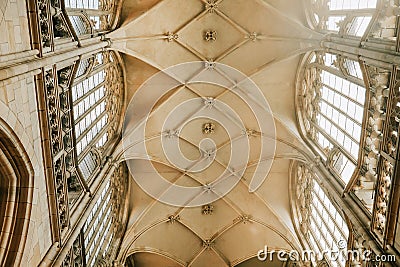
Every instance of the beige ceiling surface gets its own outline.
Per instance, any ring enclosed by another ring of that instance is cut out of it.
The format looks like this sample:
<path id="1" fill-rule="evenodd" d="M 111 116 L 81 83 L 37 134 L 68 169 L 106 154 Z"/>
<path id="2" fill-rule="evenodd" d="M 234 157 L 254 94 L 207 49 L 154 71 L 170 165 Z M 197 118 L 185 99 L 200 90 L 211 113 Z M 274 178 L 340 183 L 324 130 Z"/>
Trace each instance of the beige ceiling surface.
<path id="1" fill-rule="evenodd" d="M 208 185 L 227 170 L 233 174 L 243 169 L 237 185 L 225 196 L 212 202 L 211 212 L 205 214 L 202 206 L 181 208 L 165 204 L 155 200 L 144 192 L 136 182 L 132 180 L 130 197 L 131 207 L 128 229 L 121 248 L 121 259 L 133 254 L 137 266 L 257 266 L 251 259 L 265 246 L 289 250 L 300 248 L 290 216 L 289 185 L 289 160 L 302 158 L 302 146 L 297 137 L 295 124 L 294 83 L 298 63 L 302 54 L 316 46 L 320 37 L 306 28 L 301 1 L 222 0 L 216 1 L 188 0 L 141 1 L 137 0 L 124 3 L 122 27 L 108 35 L 111 39 L 113 48 L 125 53 L 124 57 L 127 76 L 128 98 L 131 99 L 145 81 L 160 70 L 182 63 L 194 61 L 204 61 L 199 65 L 213 72 L 213 62 L 229 65 L 252 79 L 261 91 L 261 97 L 251 90 L 248 95 L 265 99 L 271 107 L 274 119 L 268 124 L 276 128 L 276 149 L 274 157 L 264 157 L 267 153 L 261 149 L 260 142 L 266 138 L 266 132 L 259 124 L 253 109 L 234 92 L 221 86 L 202 83 L 177 86 L 154 104 L 150 98 L 154 92 L 150 90 L 142 97 L 135 114 L 127 114 L 128 135 L 134 142 L 143 143 L 143 147 L 125 155 L 136 175 L 153 182 L 154 174 L 148 170 L 150 165 L 162 177 L 173 184 L 192 187 Z M 249 158 L 244 166 L 235 161 L 231 145 L 241 139 L 240 131 L 235 131 L 233 140 L 225 126 L 236 120 L 240 121 L 249 149 L 242 153 Z M 186 161 L 181 160 L 181 166 L 174 165 L 178 161 L 166 155 L 175 153 L 173 148 L 165 145 L 178 128 L 177 141 Z M 200 108 L 208 98 L 225 103 L 226 107 L 216 111 Z M 254 173 L 268 177 L 253 194 L 248 191 Z M 213 140 L 218 150 L 212 151 L 199 145 L 206 138 Z M 182 166 L 185 161 L 208 167 L 196 172 Z M 213 123 L 214 130 L 211 134 L 205 133 L 203 128 L 206 123 Z M 152 107 L 149 118 L 139 116 L 147 106 Z M 214 31 L 214 40 L 205 40 L 206 31 Z M 171 118 L 167 117 L 177 109 L 181 115 Z M 286 266 L 279 262 L 272 262 L 267 266 Z M 236 114 L 225 118 L 231 108 Z M 268 173 L 265 166 L 269 163 L 273 165 Z M 143 139 L 136 133 L 145 132 Z M 191 104 L 181 109 L 184 103 Z"/>

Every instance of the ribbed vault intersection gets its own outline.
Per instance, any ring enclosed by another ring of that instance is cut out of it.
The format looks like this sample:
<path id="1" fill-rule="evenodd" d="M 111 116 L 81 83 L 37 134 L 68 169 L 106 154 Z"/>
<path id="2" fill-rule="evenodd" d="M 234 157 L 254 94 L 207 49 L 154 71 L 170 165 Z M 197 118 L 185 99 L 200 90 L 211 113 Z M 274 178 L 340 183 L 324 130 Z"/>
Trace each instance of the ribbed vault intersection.
<path id="1" fill-rule="evenodd" d="M 295 19 L 288 18 L 281 9 L 285 7 L 294 12 L 292 6 L 266 1 L 210 1 L 188 0 L 183 7 L 179 0 L 159 1 L 140 16 L 127 18 L 122 27 L 109 35 L 114 48 L 126 54 L 127 80 L 132 103 L 136 101 L 134 112 L 127 111 L 125 138 L 129 140 L 121 150 L 122 159 L 128 160 L 133 176 L 131 190 L 131 215 L 127 233 L 122 246 L 121 259 L 135 260 L 135 266 L 153 261 L 166 262 L 171 266 L 235 266 L 254 258 L 265 245 L 286 250 L 299 249 L 299 245 L 290 216 L 289 189 L 290 159 L 304 159 L 301 143 L 293 130 L 294 120 L 293 98 L 295 74 L 300 54 L 314 48 L 320 36 L 308 30 L 298 21 L 304 21 L 299 7 Z M 175 186 L 184 186 L 199 189 L 187 199 L 166 185 L 157 187 L 158 196 L 178 196 L 187 204 L 194 204 L 201 195 L 212 201 L 191 206 L 169 205 L 154 199 L 144 192 L 142 182 L 150 186 L 156 184 L 156 174 Z M 221 198 L 211 198 L 219 193 L 213 183 L 221 181 L 221 177 L 238 182 Z M 154 88 L 146 87 L 159 74 L 165 75 L 157 84 L 167 88 L 159 94 Z M 270 121 L 258 104 L 263 101 L 271 104 Z M 248 191 L 254 176 L 259 177 L 260 186 L 253 194 Z M 225 64 L 245 77 L 232 77 L 233 71 L 221 71 Z M 246 89 L 247 76 L 258 90 Z M 173 66 L 195 62 L 191 69 Z M 266 149 L 273 140 L 275 151 Z M 270 266 L 282 266 L 283 263 L 270 262 Z"/>

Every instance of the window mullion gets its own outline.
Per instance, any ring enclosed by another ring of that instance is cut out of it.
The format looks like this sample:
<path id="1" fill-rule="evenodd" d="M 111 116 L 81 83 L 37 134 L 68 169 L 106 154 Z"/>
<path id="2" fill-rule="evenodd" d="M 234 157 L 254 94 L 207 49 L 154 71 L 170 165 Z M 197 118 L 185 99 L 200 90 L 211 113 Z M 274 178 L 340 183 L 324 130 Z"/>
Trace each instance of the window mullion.
<path id="1" fill-rule="evenodd" d="M 342 129 L 343 130 L 345 135 L 348 137 L 354 142 L 360 146 L 359 141 L 358 141 L 351 136 L 352 135 L 347 134 L 346 130 L 341 128 L 341 126 L 340 126 L 333 121 L 324 114 L 319 111 L 317 112 L 327 120 L 331 122 L 331 124 L 332 124 L 338 128 L 338 129 Z M 326 131 L 324 128 L 323 130 L 326 132 Z M 333 137 L 330 138 L 334 139 L 336 141 Z M 330 136 L 328 132 L 327 134 Z M 341 144 L 340 146 L 342 146 Z"/>
<path id="2" fill-rule="evenodd" d="M 77 118 L 75 120 L 75 124 L 79 124 L 79 122 L 86 118 L 87 115 L 102 103 L 106 101 L 107 96 L 104 96 L 97 101 L 89 108 Z M 102 113 L 104 112 L 103 110 Z"/>
<path id="3" fill-rule="evenodd" d="M 316 240 L 318 239 L 316 237 L 314 231 L 308 231 L 308 233 L 312 235 L 315 241 Z M 323 250 L 320 243 L 319 242 L 315 242 L 315 243 L 318 247 L 321 253 L 322 250 L 323 252 Z M 307 222 L 309 229 L 311 229 L 311 223 Z M 316 223 L 315 219 L 311 216 L 311 218 L 314 222 L 315 226 L 316 224 Z M 326 240 L 325 241 L 327 244 Z"/>
<path id="4" fill-rule="evenodd" d="M 86 93 L 79 98 L 74 101 L 73 104 L 75 106 L 79 104 L 81 102 L 88 96 L 92 93 L 94 92 L 101 87 L 105 85 L 105 82 L 104 81 L 100 83 L 96 86 L 91 89 Z"/>
<path id="5" fill-rule="evenodd" d="M 110 210 L 112 205 L 111 200 L 107 203 L 106 210 L 105 208 L 104 215 L 108 214 L 107 213 L 109 209 Z M 88 243 L 87 247 L 90 247 L 93 243 L 96 235 L 94 234 L 93 234 L 90 239 Z M 100 218 L 98 225 L 94 228 L 93 229 L 96 234 L 97 231 L 95 230 L 97 230 L 103 221 L 104 217 L 102 218 Z M 91 228 L 94 225 L 95 219 L 91 221 Z M 97 216 L 99 213 L 101 209 L 100 207 L 99 209 L 94 216 Z M 107 217 L 111 217 L 113 216 L 109 216 Z M 107 220 L 109 219 L 111 218 L 107 218 Z M 88 229 L 90 229 L 89 227 Z M 111 188 L 110 189 L 111 191 Z"/>
<path id="6" fill-rule="evenodd" d="M 109 194 L 111 194 L 111 189 L 112 191 L 111 185 L 107 190 L 104 196 L 104 197 L 99 204 L 99 206 L 96 211 L 96 212 L 93 216 L 91 221 L 87 227 L 85 232 L 88 232 L 89 228 L 90 230 L 92 226 L 93 226 L 94 222 L 93 218 L 98 215 L 98 212 L 99 214 L 101 208 L 99 207 L 102 207 L 106 201 Z"/>
<path id="7" fill-rule="evenodd" d="M 324 65 L 317 63 L 311 63 L 310 62 L 309 67 L 313 67 L 330 73 L 338 77 L 353 83 L 359 86 L 364 87 L 365 85 L 363 80 L 349 75 L 345 75 L 341 70 L 337 69 Z"/>
<path id="8" fill-rule="evenodd" d="M 105 110 L 93 121 L 92 122 L 80 135 L 77 139 L 77 143 L 82 140 L 83 137 L 87 135 L 87 134 L 94 126 L 98 122 L 107 114 L 106 110 Z"/>
<path id="9" fill-rule="evenodd" d="M 111 207 L 111 203 L 109 208 L 107 208 L 107 212 L 110 209 L 110 216 L 107 217 L 105 222 L 103 231 L 108 230 L 107 229 L 110 225 L 110 229 L 109 227 L 108 232 L 111 228 L 112 220 L 112 216 L 111 211 L 112 213 Z M 97 244 L 97 246 L 95 246 L 93 251 L 90 255 L 88 262 L 87 262 L 90 267 L 93 260 L 94 261 L 97 257 L 96 253 L 98 246 L 102 246 L 102 244 Z M 91 239 L 88 243 L 88 248 L 90 248 L 94 242 L 96 235 L 93 235 Z M 99 224 L 98 227 L 96 229 L 98 232 Z M 101 232 L 101 234 L 104 234 L 104 232 Z M 99 238 L 100 240 L 100 235 Z"/>
<path id="10" fill-rule="evenodd" d="M 87 79 L 103 70 L 105 70 L 115 64 L 113 62 L 109 62 L 105 64 L 100 64 L 100 66 L 94 66 L 92 65 L 90 72 L 86 73 L 83 75 L 79 77 L 73 81 L 73 86 L 74 86 L 82 82 Z"/>
<path id="11" fill-rule="evenodd" d="M 374 8 L 366 8 L 362 9 L 345 9 L 329 10 L 329 15 L 327 16 L 345 16 L 350 17 L 367 16 L 371 16 L 375 13 L 376 9 Z M 363 0 L 361 1 L 365 1 L 367 0 Z"/>
<path id="12" fill-rule="evenodd" d="M 326 100 L 327 99 L 321 98 L 321 100 L 334 109 L 343 115 L 354 123 L 361 127 L 362 125 L 362 124 L 351 117 L 346 113 L 345 113 L 340 109 L 339 109 L 331 103 Z"/>
<path id="13" fill-rule="evenodd" d="M 338 243 L 338 241 L 334 235 L 334 234 L 331 230 L 328 225 L 323 218 L 321 213 L 320 213 L 318 209 L 315 208 L 315 210 L 318 214 L 321 220 L 321 221 L 325 226 L 328 232 L 332 238 L 334 242 L 336 242 L 337 245 Z M 313 219 L 316 220 L 319 218 L 314 217 L 311 212 L 311 217 L 315 218 Z M 329 244 L 328 241 L 327 244 Z"/>
<path id="14" fill-rule="evenodd" d="M 329 244 L 328 241 L 321 231 L 319 231 L 319 232 L 321 236 L 324 240 L 326 244 Z M 312 217 L 312 212 L 310 218 L 313 220 L 315 225 L 318 226 L 316 218 L 313 215 Z M 321 250 L 319 251 L 321 252 L 325 249 L 321 249 L 321 247 L 319 243 L 317 243 L 317 244 Z M 317 240 L 315 237 L 315 235 L 313 235 L 314 239 Z"/>
<path id="15" fill-rule="evenodd" d="M 337 245 L 338 243 L 338 242 L 327 225 L 324 220 L 321 219 L 322 223 L 324 224 L 332 238 L 336 243 Z M 320 232 L 320 233 L 322 237 L 325 241 L 325 243 L 329 245 L 329 244 L 325 236 Z M 344 266 L 343 265 L 339 260 L 339 257 L 334 261 L 337 262 L 340 266 Z M 314 217 L 311 212 L 311 217 L 314 221 L 316 223 L 317 218 Z M 327 248 L 331 250 L 334 249 L 331 247 Z M 333 254 L 328 253 L 329 257 Z M 318 213 L 321 216 L 319 212 L 315 209 Z M 315 236 L 313 234 L 314 238 L 315 240 Z M 339 253 L 340 253 L 340 251 L 336 251 Z M 321 252 L 323 251 L 322 249 Z M 318 243 L 317 245 L 319 245 Z M 334 251 L 330 251 L 332 252 Z M 331 260 L 330 258 L 329 260 Z M 346 241 L 347 243 L 347 240 Z"/>
<path id="16" fill-rule="evenodd" d="M 346 150 L 342 148 L 342 145 L 341 145 L 335 140 L 323 129 L 316 123 L 312 121 L 309 121 L 313 126 L 317 128 L 319 132 L 339 149 L 353 164 L 357 164 L 355 163 L 357 162 L 350 153 Z"/>
<path id="17" fill-rule="evenodd" d="M 361 104 L 355 100 L 346 95 L 339 91 L 337 89 L 330 86 L 324 83 L 323 82 L 323 86 L 324 86 L 338 94 L 342 96 L 343 97 L 344 97 L 355 104 L 359 106 L 362 106 L 362 104 Z"/>
<path id="18" fill-rule="evenodd" d="M 346 236 L 344 232 L 343 233 L 341 227 L 339 227 L 336 221 L 333 217 L 331 213 L 327 210 L 325 204 L 324 206 L 323 202 L 320 197 L 315 191 L 313 188 L 313 192 L 314 194 L 317 198 L 321 204 L 322 205 L 323 205 L 328 214 L 332 221 L 335 225 L 342 236 L 344 237 Z M 320 215 L 319 211 L 318 214 Z"/>
<path id="19" fill-rule="evenodd" d="M 91 143 L 97 143 L 98 141 L 108 129 L 107 127 L 103 127 L 96 135 L 90 142 Z M 89 145 L 87 145 L 81 152 L 78 157 L 79 158 L 78 161 L 80 162 L 83 157 L 84 159 L 84 157 L 90 150 L 91 149 Z"/>

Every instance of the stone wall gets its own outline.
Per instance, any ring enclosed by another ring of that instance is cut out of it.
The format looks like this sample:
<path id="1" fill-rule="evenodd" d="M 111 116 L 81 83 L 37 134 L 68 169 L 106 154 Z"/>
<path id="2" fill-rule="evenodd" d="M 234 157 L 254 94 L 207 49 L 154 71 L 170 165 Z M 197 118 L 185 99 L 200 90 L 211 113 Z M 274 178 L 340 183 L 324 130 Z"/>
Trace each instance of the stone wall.
<path id="1" fill-rule="evenodd" d="M 22 0 L 0 0 L 0 53 L 1 55 L 19 52 L 31 49 L 30 48 L 30 43 L 28 22 L 27 15 L 26 5 L 26 1 Z"/>
<path id="2" fill-rule="evenodd" d="M 34 171 L 34 185 L 32 203 L 32 208 L 27 237 L 22 257 L 21 266 L 37 266 L 52 244 L 50 226 L 49 213 L 43 163 L 42 149 L 39 124 L 37 99 L 34 78 L 35 72 L 30 72 L 0 81 L 0 117 L 7 125 L 11 127 L 19 138 L 31 161 Z M 26 5 L 25 0 L 0 0 L 0 57 L 4 59 L 13 54 L 31 50 Z M 7 71 L 9 66 L 5 63 L 0 67 L 0 71 Z"/>

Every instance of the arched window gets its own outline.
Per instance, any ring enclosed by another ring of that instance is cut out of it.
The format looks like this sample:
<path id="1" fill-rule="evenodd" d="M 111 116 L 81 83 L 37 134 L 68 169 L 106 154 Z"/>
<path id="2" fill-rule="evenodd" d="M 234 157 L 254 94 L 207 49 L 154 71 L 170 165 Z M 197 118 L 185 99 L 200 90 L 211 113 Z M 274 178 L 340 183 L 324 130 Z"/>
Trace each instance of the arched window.
<path id="1" fill-rule="evenodd" d="M 100 32 L 105 31 L 111 30 L 117 17 L 118 1 L 116 0 L 65 0 L 65 7 L 70 19 L 72 27 L 74 28 L 76 35 L 81 36 L 93 34 Z"/>
<path id="2" fill-rule="evenodd" d="M 309 0 L 308 4 L 310 5 L 309 12 L 309 19 L 313 27 L 321 31 L 335 33 L 342 35 L 361 37 L 366 33 L 372 20 L 377 6 L 378 0 Z"/>
<path id="3" fill-rule="evenodd" d="M 120 121 L 121 111 L 123 99 L 123 81 L 122 74 L 115 52 L 101 52 L 91 57 L 81 60 L 78 67 L 73 81 L 71 90 L 73 111 L 74 133 L 76 145 L 76 153 L 80 170 L 85 179 L 88 179 L 95 171 L 99 164 L 98 161 L 115 135 Z"/>
<path id="4" fill-rule="evenodd" d="M 117 242 L 119 230 L 123 227 L 122 219 L 124 210 L 123 201 L 124 193 L 127 186 L 127 170 L 126 165 L 121 164 L 113 173 L 110 179 L 103 188 L 82 229 L 85 251 L 86 266 L 97 266 L 95 261 L 104 258 L 112 253 L 111 245 Z"/>
<path id="5" fill-rule="evenodd" d="M 46 70 L 43 76 L 46 102 L 46 118 L 49 126 L 50 146 L 50 152 L 53 158 L 52 170 L 54 171 L 55 187 L 57 198 L 58 218 L 61 229 L 68 227 L 69 222 L 69 211 L 84 191 L 89 191 L 89 180 L 93 178 L 100 169 L 102 161 L 110 154 L 109 148 L 117 141 L 117 133 L 122 120 L 121 112 L 124 99 L 123 92 L 123 74 L 119 64 L 118 56 L 115 52 L 107 51 L 83 58 L 71 65 L 58 69 L 54 67 Z"/>
<path id="6" fill-rule="evenodd" d="M 388 209 L 392 195 L 393 183 L 396 178 L 395 165 L 397 158 L 397 149 L 399 142 L 399 114 L 400 106 L 399 74 L 396 67 L 368 58 L 358 58 L 348 53 L 344 56 L 318 51 L 306 55 L 299 75 L 298 90 L 298 115 L 301 128 L 306 140 L 310 142 L 311 147 L 321 156 L 325 166 L 332 174 L 340 179 L 345 192 L 358 199 L 367 215 L 371 216 L 372 228 L 381 240 L 392 231 L 395 220 L 389 216 Z"/>
<path id="7" fill-rule="evenodd" d="M 309 55 L 305 64 L 304 74 L 304 78 L 301 82 L 300 102 L 303 122 L 307 136 L 312 140 L 321 156 L 326 160 L 328 167 L 332 168 L 333 172 L 346 184 L 349 182 L 357 166 L 362 130 L 366 92 L 362 78 L 362 72 L 359 63 L 350 59 L 327 53 L 314 52 Z"/>
<path id="8" fill-rule="evenodd" d="M 301 234 L 314 255 L 309 256 L 311 261 L 316 261 L 323 260 L 328 261 L 330 266 L 345 266 L 346 260 L 346 251 L 345 251 L 349 236 L 349 229 L 341 213 L 331 200 L 329 196 L 319 184 L 318 178 L 305 164 L 299 163 L 294 163 L 293 174 L 294 179 L 291 183 L 295 185 L 295 218 L 298 218 L 297 225 Z M 324 251 L 337 252 L 334 256 L 330 253 L 323 254 Z"/>

